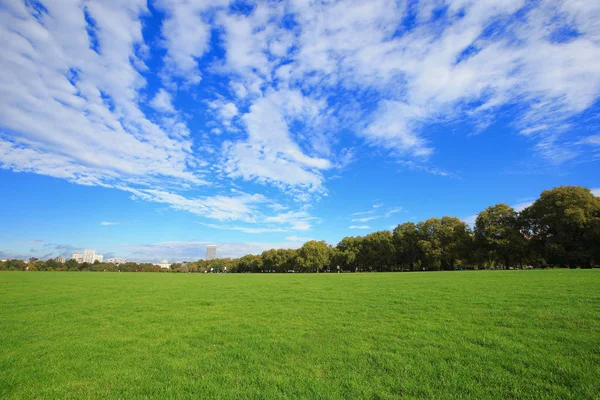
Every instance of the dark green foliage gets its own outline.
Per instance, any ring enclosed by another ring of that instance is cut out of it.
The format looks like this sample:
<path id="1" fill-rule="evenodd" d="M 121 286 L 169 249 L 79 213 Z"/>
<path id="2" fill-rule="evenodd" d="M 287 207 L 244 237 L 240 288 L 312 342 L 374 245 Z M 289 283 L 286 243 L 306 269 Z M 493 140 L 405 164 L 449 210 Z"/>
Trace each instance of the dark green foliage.
<path id="1" fill-rule="evenodd" d="M 569 267 L 590 267 L 599 263 L 598 257 L 600 217 L 600 198 L 594 196 L 589 189 L 576 186 L 561 186 L 542 193 L 539 199 L 521 213 L 521 222 L 523 231 L 529 240 L 531 253 L 537 258 L 545 260 L 550 265 Z"/>
<path id="2" fill-rule="evenodd" d="M 526 241 L 519 229 L 519 215 L 513 208 L 503 203 L 489 207 L 480 213 L 477 217 L 475 225 L 475 248 L 477 249 L 479 261 L 491 265 L 500 265 L 506 268 L 515 267 L 522 261 L 525 255 Z"/>

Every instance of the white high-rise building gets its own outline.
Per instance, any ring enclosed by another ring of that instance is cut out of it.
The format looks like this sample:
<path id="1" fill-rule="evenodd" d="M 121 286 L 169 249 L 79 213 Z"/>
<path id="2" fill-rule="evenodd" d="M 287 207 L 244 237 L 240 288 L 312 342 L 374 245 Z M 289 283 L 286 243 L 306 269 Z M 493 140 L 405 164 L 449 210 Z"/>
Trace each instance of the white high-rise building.
<path id="1" fill-rule="evenodd" d="M 72 256 L 72 259 L 79 263 L 83 262 L 83 254 L 79 252 L 74 252 Z"/>
<path id="2" fill-rule="evenodd" d="M 206 248 L 206 260 L 212 260 L 217 258 L 216 252 L 217 246 L 215 245 L 207 245 Z"/>
<path id="3" fill-rule="evenodd" d="M 93 260 L 94 258 L 94 262 L 97 261 L 101 263 L 102 263 L 103 259 L 103 255 L 99 254 L 95 254 Z"/>
<path id="4" fill-rule="evenodd" d="M 161 268 L 166 269 L 170 268 L 171 265 L 172 264 L 167 261 L 169 260 L 163 260 L 157 265 Z"/>
<path id="5" fill-rule="evenodd" d="M 126 262 L 126 258 L 111 258 L 106 260 L 109 263 L 115 264 L 117 265 L 122 264 Z"/>
<path id="6" fill-rule="evenodd" d="M 83 255 L 83 262 L 89 263 L 90 264 L 94 262 L 95 250 L 85 249 Z"/>

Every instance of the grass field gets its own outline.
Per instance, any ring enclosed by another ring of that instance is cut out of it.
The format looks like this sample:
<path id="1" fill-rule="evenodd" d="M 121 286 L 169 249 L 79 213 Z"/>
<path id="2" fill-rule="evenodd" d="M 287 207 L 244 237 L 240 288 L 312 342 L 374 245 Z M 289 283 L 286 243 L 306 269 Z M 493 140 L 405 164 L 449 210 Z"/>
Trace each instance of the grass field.
<path id="1" fill-rule="evenodd" d="M 600 391 L 600 270 L 557 270 L 549 271 L 503 271 L 373 274 L 202 275 L 198 274 L 14 272 L 0 273 L 0 398 L 340 398 L 598 398 Z"/>

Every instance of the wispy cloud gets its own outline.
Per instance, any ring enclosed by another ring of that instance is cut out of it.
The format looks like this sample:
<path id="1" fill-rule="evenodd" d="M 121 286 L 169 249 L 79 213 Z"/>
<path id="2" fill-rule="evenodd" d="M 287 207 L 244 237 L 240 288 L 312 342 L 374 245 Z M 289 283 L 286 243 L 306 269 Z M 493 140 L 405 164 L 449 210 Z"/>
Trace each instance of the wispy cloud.
<path id="1" fill-rule="evenodd" d="M 351 219 L 352 222 L 366 222 L 380 218 L 382 217 L 380 216 L 371 216 L 367 217 L 355 218 Z"/>
<path id="2" fill-rule="evenodd" d="M 42 240 L 32 240 L 30 241 L 19 242 L 22 244 L 37 245 L 43 245 L 45 242 Z"/>
<path id="3" fill-rule="evenodd" d="M 289 236 L 285 239 L 291 242 L 299 242 L 304 243 L 312 240 L 316 240 L 314 238 L 306 237 Z"/>
<path id="4" fill-rule="evenodd" d="M 358 229 L 360 230 L 371 229 L 371 227 L 367 225 L 353 225 L 348 227 L 350 228 L 348 229 Z"/>
<path id="5" fill-rule="evenodd" d="M 122 223 L 118 222 L 112 221 L 114 222 L 108 221 L 103 221 L 99 224 L 103 226 L 107 226 L 118 225 Z"/>
<path id="6" fill-rule="evenodd" d="M 205 223 L 199 223 L 202 225 L 215 229 L 227 230 L 238 231 L 246 233 L 255 234 L 267 233 L 278 232 L 288 232 L 290 229 L 279 228 L 275 227 L 254 227 L 236 226 L 224 225 Z"/>
<path id="7" fill-rule="evenodd" d="M 385 212 L 385 217 L 387 218 L 395 214 L 403 211 L 403 208 L 401 207 L 395 207 Z"/>
<path id="8" fill-rule="evenodd" d="M 47 2 L 40 8 L 30 2 L 12 1 L 3 6 L 0 29 L 5 45 L 0 53 L 0 166 L 6 170 L 43 174 L 76 183 L 122 190 L 133 194 L 136 199 L 159 203 L 209 219 L 232 222 L 231 229 L 284 229 L 305 231 L 318 221 L 301 207 L 329 195 L 330 176 L 359 156 L 356 150 L 375 151 L 411 170 L 452 178 L 459 176 L 436 165 L 440 141 L 428 126 L 459 123 L 479 131 L 509 107 L 514 114 L 511 126 L 545 162 L 559 166 L 598 152 L 598 130 L 577 132 L 576 118 L 596 104 L 600 94 L 600 2 L 571 0 L 527 2 L 523 0 L 447 1 L 425 0 L 410 7 L 394 0 L 372 0 L 313 2 L 296 1 L 255 3 L 241 9 L 228 0 L 205 1 L 153 0 L 109 3 Z M 394 215 L 376 203 L 371 210 L 354 214 L 357 223 Z M 295 203 L 287 212 L 267 212 L 272 197 L 285 196 Z M 229 195 L 226 190 L 239 184 L 252 188 L 249 195 Z M 148 16 L 156 9 L 157 30 L 144 29 Z M 256 227 L 244 228 L 242 223 L 264 224 Z M 202 91 L 194 91 L 204 78 Z M 342 141 L 350 135 L 355 142 Z"/>
<path id="9" fill-rule="evenodd" d="M 366 222 L 370 221 L 384 218 L 388 218 L 395 214 L 403 211 L 403 207 L 392 207 L 385 211 L 381 209 L 383 207 L 383 203 L 379 203 L 374 205 L 373 206 L 373 210 L 362 212 L 357 212 L 350 215 L 356 218 L 351 218 L 351 222 Z M 356 217 L 361 215 L 368 215 L 363 217 Z"/>

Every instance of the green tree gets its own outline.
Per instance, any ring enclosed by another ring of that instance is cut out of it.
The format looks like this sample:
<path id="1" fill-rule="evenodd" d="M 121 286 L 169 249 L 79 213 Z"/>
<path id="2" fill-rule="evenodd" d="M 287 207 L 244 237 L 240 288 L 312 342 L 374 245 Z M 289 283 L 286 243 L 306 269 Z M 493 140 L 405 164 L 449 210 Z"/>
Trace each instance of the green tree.
<path id="1" fill-rule="evenodd" d="M 79 265 L 76 260 L 70 259 L 65 262 L 65 269 L 69 271 L 74 271 L 79 269 Z"/>
<path id="2" fill-rule="evenodd" d="M 265 270 L 271 271 L 273 270 L 277 271 L 280 267 L 283 261 L 282 256 L 278 251 L 274 249 L 264 251 L 261 255 L 262 267 Z"/>
<path id="3" fill-rule="evenodd" d="M 472 239 L 470 230 L 468 226 L 458 218 L 446 216 L 440 219 L 438 218 L 431 218 L 424 222 L 419 222 L 417 225 L 419 240 L 417 244 L 420 251 L 420 260 L 423 267 L 428 270 L 455 270 L 459 265 L 463 265 L 465 260 L 468 256 L 471 249 Z"/>
<path id="4" fill-rule="evenodd" d="M 379 231 L 366 235 L 362 241 L 362 246 L 358 256 L 361 264 L 371 271 L 390 271 L 394 269 L 396 257 L 392 233 L 386 230 L 387 231 Z"/>
<path id="5" fill-rule="evenodd" d="M 347 271 L 356 271 L 363 270 L 363 265 L 359 262 L 361 261 L 358 256 L 362 249 L 364 239 L 361 237 L 345 237 L 336 245 L 336 252 L 335 256 L 338 261 L 337 265 L 340 265 L 341 269 Z"/>
<path id="6" fill-rule="evenodd" d="M 420 269 L 420 263 L 419 232 L 415 223 L 411 222 L 407 222 L 397 226 L 393 232 L 393 238 L 396 255 L 396 263 L 401 270 L 406 270 L 410 271 Z"/>
<path id="7" fill-rule="evenodd" d="M 263 261 L 262 257 L 258 255 L 248 254 L 238 259 L 236 263 L 236 269 L 235 267 L 236 272 L 251 272 L 255 273 L 263 271 Z"/>
<path id="8" fill-rule="evenodd" d="M 475 244 L 477 251 L 486 261 L 495 266 L 502 265 L 504 268 L 513 267 L 521 263 L 524 256 L 525 244 L 525 240 L 519 229 L 518 213 L 511 207 L 503 203 L 491 206 L 478 214 L 475 225 Z"/>
<path id="9" fill-rule="evenodd" d="M 61 263 L 60 263 L 53 259 L 48 259 L 46 262 L 46 266 L 47 270 L 56 270 L 61 267 Z"/>
<path id="10" fill-rule="evenodd" d="M 330 248 L 325 241 L 319 241 L 311 240 L 303 245 L 298 251 L 297 261 L 300 268 L 303 272 L 318 272 L 323 270 L 330 262 Z"/>
<path id="11" fill-rule="evenodd" d="M 600 198 L 593 195 L 589 189 L 577 186 L 562 186 L 549 190 L 543 191 L 539 199 L 521 213 L 521 222 L 523 231 L 529 240 L 530 248 L 533 253 L 542 257 L 548 264 L 566 267 L 590 267 L 597 262 L 598 246 L 598 227 L 600 215 Z"/>

